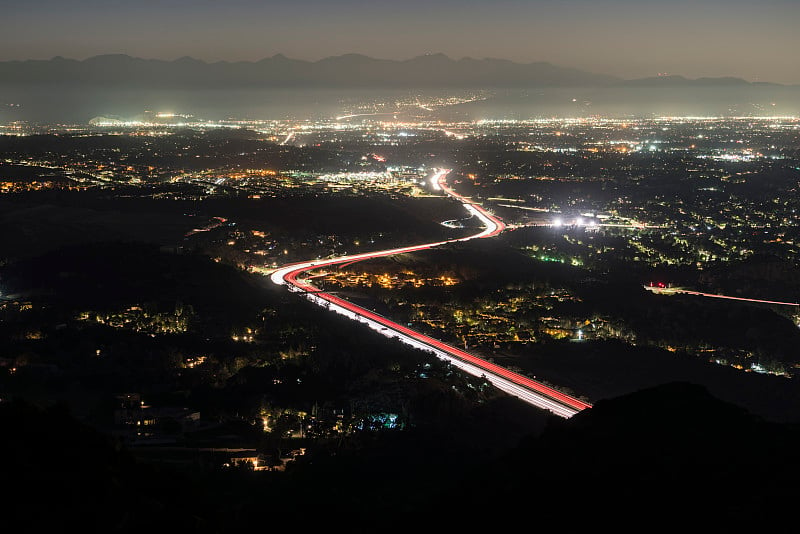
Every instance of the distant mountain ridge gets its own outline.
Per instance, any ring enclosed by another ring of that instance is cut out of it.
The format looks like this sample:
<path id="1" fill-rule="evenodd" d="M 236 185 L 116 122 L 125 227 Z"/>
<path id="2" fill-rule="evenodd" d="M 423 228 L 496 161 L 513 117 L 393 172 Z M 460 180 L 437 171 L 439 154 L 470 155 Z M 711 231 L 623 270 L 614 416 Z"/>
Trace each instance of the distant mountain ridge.
<path id="1" fill-rule="evenodd" d="M 741 78 L 733 77 L 703 77 L 695 79 L 690 79 L 680 75 L 661 75 L 661 76 L 641 78 L 631 80 L 627 80 L 622 84 L 628 87 L 656 87 L 679 86 L 726 86 L 730 87 L 735 86 L 780 86 L 781 84 L 762 82 L 750 82 Z"/>
<path id="2" fill-rule="evenodd" d="M 547 62 L 522 63 L 490 58 L 480 59 L 466 58 L 455 60 L 443 54 L 429 54 L 405 60 L 378 59 L 358 54 L 348 54 L 311 61 L 291 59 L 279 54 L 258 61 L 220 62 L 209 63 L 189 57 L 183 57 L 174 61 L 137 58 L 122 54 L 96 56 L 83 60 L 66 59 L 60 56 L 47 60 L 0 61 L 0 84 L 70 83 L 97 86 L 119 86 L 155 88 L 171 87 L 224 88 L 251 87 L 476 87 L 487 88 L 510 87 L 533 87 L 631 86 L 635 87 L 715 85 L 751 85 L 747 81 L 737 78 L 703 78 L 692 80 L 679 76 L 663 76 L 633 80 L 557 66 Z"/>

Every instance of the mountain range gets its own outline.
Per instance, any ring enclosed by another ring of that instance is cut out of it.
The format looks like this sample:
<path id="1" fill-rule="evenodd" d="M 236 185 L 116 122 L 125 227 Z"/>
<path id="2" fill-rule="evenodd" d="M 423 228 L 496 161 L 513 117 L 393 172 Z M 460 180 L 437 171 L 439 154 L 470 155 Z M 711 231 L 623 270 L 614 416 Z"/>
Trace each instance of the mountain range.
<path id="1" fill-rule="evenodd" d="M 57 57 L 48 60 L 0 61 L 0 84 L 39 84 L 68 83 L 95 86 L 117 86 L 152 88 L 335 87 L 414 87 L 509 88 L 532 87 L 674 87 L 773 85 L 777 84 L 752 83 L 742 79 L 729 77 L 689 79 L 681 76 L 662 76 L 630 80 L 557 66 L 547 62 L 519 63 L 501 59 L 452 59 L 443 54 L 429 54 L 406 60 L 377 59 L 357 54 L 348 54 L 311 61 L 292 59 L 280 54 L 253 62 L 205 62 L 187 56 L 173 61 L 137 58 L 121 54 L 95 56 L 82 61 Z"/>

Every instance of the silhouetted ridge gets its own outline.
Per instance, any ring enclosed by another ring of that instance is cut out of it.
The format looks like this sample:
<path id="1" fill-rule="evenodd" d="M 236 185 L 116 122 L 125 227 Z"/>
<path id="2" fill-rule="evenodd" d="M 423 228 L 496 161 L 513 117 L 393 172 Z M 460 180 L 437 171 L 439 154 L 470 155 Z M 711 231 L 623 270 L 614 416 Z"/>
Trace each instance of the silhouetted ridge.
<path id="1" fill-rule="evenodd" d="M 608 429 L 612 427 L 627 431 L 631 429 L 630 423 L 634 421 L 640 422 L 634 430 L 638 433 L 648 429 L 660 433 L 665 425 L 694 426 L 698 431 L 707 432 L 715 425 L 722 427 L 729 424 L 756 421 L 742 408 L 722 401 L 712 396 L 705 387 L 691 383 L 675 382 L 635 392 L 611 399 L 598 401 L 591 410 L 584 411 L 572 418 L 568 425 L 573 431 L 590 432 L 598 428 Z"/>
<path id="2" fill-rule="evenodd" d="M 294 87 L 509 87 L 532 86 L 602 86 L 620 82 L 617 78 L 556 66 L 542 62 L 526 64 L 496 59 L 470 59 L 454 60 L 443 54 L 430 54 L 399 61 L 373 58 L 359 54 L 347 54 L 329 57 L 314 62 L 291 59 L 279 54 L 254 62 L 224 62 L 208 63 L 188 57 L 183 57 L 174 61 L 148 60 L 116 54 L 96 56 L 82 61 L 58 58 L 46 61 L 33 60 L 0 62 L 0 83 L 75 83 L 91 85 L 123 85 L 137 87 Z"/>
<path id="3" fill-rule="evenodd" d="M 428 54 L 404 60 L 377 59 L 354 52 L 313 61 L 291 59 L 280 53 L 257 61 L 221 61 L 210 63 L 185 56 L 173 61 L 137 58 L 121 54 L 105 54 L 78 61 L 57 56 L 49 60 L 0 61 L 0 83 L 72 83 L 90 85 L 147 88 L 179 87 L 190 88 L 287 87 L 463 87 L 499 88 L 544 87 L 634 87 L 638 88 L 665 87 L 736 87 L 756 85 L 740 78 L 730 77 L 705 77 L 691 79 L 678 75 L 650 77 L 630 80 L 558 66 L 545 62 L 520 63 L 498 58 L 477 59 L 468 57 L 455 60 L 442 53 Z M 758 85 L 780 86 L 759 81 Z"/>
<path id="4" fill-rule="evenodd" d="M 752 85 L 751 83 L 743 79 L 734 77 L 703 77 L 695 79 L 691 79 L 678 75 L 668 75 L 666 76 L 648 77 L 624 81 L 620 85 L 628 87 L 700 87 L 704 86 L 721 87 L 731 87 Z"/>

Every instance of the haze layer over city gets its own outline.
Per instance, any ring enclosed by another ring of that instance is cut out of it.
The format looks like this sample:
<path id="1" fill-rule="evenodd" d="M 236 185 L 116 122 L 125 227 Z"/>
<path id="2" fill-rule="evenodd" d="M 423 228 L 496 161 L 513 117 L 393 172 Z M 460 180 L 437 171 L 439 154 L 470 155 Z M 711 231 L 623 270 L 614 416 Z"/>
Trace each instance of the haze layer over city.
<path id="1" fill-rule="evenodd" d="M 33 2 L 11 7 L 0 41 L 0 414 L 9 439 L 3 441 L 9 516 L 36 531 L 71 525 L 98 533 L 160 527 L 201 532 L 237 532 L 271 523 L 309 530 L 341 523 L 356 532 L 394 531 L 424 525 L 469 531 L 516 526 L 519 509 L 538 524 L 567 528 L 659 524 L 770 527 L 795 502 L 800 415 L 800 71 L 794 58 L 800 10 L 793 2 L 515 1 L 303 2 Z"/>

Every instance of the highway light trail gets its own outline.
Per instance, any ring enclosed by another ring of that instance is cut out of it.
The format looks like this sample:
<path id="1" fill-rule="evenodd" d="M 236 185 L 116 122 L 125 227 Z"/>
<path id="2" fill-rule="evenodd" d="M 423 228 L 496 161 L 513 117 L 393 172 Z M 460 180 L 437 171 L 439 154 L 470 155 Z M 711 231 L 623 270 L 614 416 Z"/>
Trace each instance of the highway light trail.
<path id="1" fill-rule="evenodd" d="M 219 227 L 227 221 L 227 219 L 222 217 L 213 217 L 214 221 L 205 227 L 197 229 L 193 229 L 185 234 L 185 237 L 189 237 L 198 233 L 206 232 L 210 231 Z"/>
<path id="2" fill-rule="evenodd" d="M 386 337 L 397 339 L 416 348 L 429 352 L 474 376 L 483 376 L 497 388 L 528 403 L 563 417 L 568 418 L 591 405 L 529 378 L 477 357 L 457 348 L 406 327 L 348 301 L 321 290 L 299 276 L 310 270 L 332 265 L 349 264 L 363 260 L 429 249 L 448 243 L 493 237 L 505 230 L 505 224 L 478 205 L 449 188 L 444 180 L 450 170 L 439 170 L 431 180 L 435 188 L 443 191 L 463 204 L 466 210 L 483 223 L 484 229 L 479 233 L 466 237 L 381 251 L 316 260 L 285 266 L 274 271 L 270 276 L 275 284 L 288 286 L 291 291 L 302 293 L 308 300 L 335 312 L 365 324 Z"/>
<path id="3" fill-rule="evenodd" d="M 351 118 L 362 117 L 374 116 L 383 115 L 394 115 L 398 113 L 397 111 L 393 112 L 383 112 L 365 113 L 351 114 L 339 116 L 335 117 L 337 121 Z"/>
<path id="4" fill-rule="evenodd" d="M 739 297 L 717 294 L 712 294 L 686 290 L 678 290 L 676 293 L 707 297 L 724 299 L 747 302 L 760 303 L 773 305 L 794 306 L 800 306 L 800 303 L 795 303 L 776 301 Z"/>
<path id="5" fill-rule="evenodd" d="M 678 287 L 664 287 L 664 283 L 660 285 L 649 285 L 644 286 L 645 289 L 656 294 L 668 295 L 681 294 L 706 297 L 745 302 L 773 305 L 800 307 L 800 303 L 766 300 L 718 294 L 713 294 L 689 290 Z"/>

